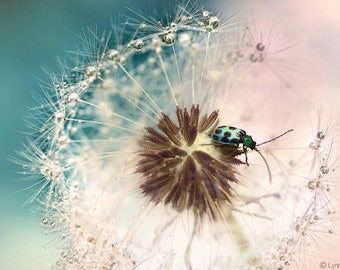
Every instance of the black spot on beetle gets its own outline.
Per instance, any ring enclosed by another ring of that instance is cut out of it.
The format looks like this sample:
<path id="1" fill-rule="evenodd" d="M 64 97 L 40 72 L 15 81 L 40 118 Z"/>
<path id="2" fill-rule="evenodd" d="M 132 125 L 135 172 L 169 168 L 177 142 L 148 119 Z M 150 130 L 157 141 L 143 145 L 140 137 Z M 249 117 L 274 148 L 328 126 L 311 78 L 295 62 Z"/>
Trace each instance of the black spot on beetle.
<path id="1" fill-rule="evenodd" d="M 239 139 L 234 138 L 229 142 L 237 144 L 241 142 Z"/>
<path id="2" fill-rule="evenodd" d="M 231 132 L 227 132 L 229 131 L 226 132 L 223 134 L 224 138 L 229 138 L 231 136 Z"/>
<path id="3" fill-rule="evenodd" d="M 219 137 L 220 136 L 214 135 L 212 137 L 214 141 L 218 141 Z"/>

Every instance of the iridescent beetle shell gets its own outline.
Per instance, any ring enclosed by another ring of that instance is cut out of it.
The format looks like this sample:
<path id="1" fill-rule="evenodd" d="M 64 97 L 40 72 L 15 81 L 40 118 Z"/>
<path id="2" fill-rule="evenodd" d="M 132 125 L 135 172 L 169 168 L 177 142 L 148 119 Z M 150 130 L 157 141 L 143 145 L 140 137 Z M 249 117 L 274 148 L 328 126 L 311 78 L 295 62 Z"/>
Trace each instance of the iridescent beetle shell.
<path id="1" fill-rule="evenodd" d="M 256 142 L 253 140 L 251 136 L 247 135 L 245 131 L 241 129 L 232 126 L 224 125 L 226 126 L 221 126 L 217 127 L 211 135 L 211 138 L 214 143 L 231 145 L 238 146 L 239 144 L 243 144 L 243 148 L 248 148 L 252 150 L 254 150 L 256 146 Z"/>

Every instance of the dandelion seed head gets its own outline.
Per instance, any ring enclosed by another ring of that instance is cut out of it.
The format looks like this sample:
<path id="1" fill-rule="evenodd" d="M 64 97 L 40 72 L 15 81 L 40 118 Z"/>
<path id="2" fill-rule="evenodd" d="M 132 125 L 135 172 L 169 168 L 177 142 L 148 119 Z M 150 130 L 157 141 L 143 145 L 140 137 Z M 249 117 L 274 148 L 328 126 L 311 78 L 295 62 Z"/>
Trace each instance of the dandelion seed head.
<path id="1" fill-rule="evenodd" d="M 41 224 L 57 234 L 57 244 L 63 246 L 55 269 L 278 269 L 292 269 L 302 261 L 299 257 L 304 246 L 313 247 L 315 232 L 326 232 L 328 236 L 336 232 L 329 221 L 336 211 L 332 201 L 336 164 L 334 129 L 318 125 L 312 137 L 307 134 L 306 121 L 301 121 L 303 110 L 293 113 L 293 107 L 298 105 L 301 97 L 297 92 L 287 91 L 281 76 L 275 87 L 266 88 L 268 81 L 261 81 L 254 74 L 268 75 L 262 67 L 275 63 L 272 32 L 263 40 L 251 23 L 247 28 L 235 27 L 231 17 L 189 3 L 164 19 L 151 18 L 140 14 L 124 23 L 124 33 L 100 36 L 92 30 L 80 37 L 84 45 L 75 53 L 75 63 L 62 63 L 61 76 L 51 75 L 42 105 L 37 108 L 39 120 L 33 126 L 33 138 L 22 154 L 24 161 L 19 161 L 26 173 L 39 182 L 31 201 L 38 200 L 42 206 Z M 219 122 L 245 128 L 258 143 L 277 137 L 283 130 L 297 129 L 297 131 L 256 149 L 247 142 L 243 145 L 219 144 L 210 137 Z M 268 183 L 268 172 L 273 181 Z M 269 74 L 277 69 L 270 67 Z"/>

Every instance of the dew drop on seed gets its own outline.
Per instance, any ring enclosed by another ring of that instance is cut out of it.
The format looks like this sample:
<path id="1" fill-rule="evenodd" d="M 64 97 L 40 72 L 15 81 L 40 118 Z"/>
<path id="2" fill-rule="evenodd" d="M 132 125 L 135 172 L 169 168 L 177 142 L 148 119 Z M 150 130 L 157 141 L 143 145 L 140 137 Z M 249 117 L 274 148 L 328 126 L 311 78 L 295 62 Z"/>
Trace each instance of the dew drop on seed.
<path id="1" fill-rule="evenodd" d="M 258 51 L 264 51 L 265 47 L 263 43 L 257 43 L 256 48 Z"/>
<path id="2" fill-rule="evenodd" d="M 318 150 L 319 148 L 319 144 L 315 143 L 316 142 L 312 142 L 309 144 L 309 148 L 314 150 Z"/>
<path id="3" fill-rule="evenodd" d="M 308 184 L 308 188 L 311 190 L 315 190 L 317 186 L 317 185 L 315 181 L 309 181 Z"/>
<path id="4" fill-rule="evenodd" d="M 65 116 L 62 112 L 58 111 L 56 111 L 53 116 L 52 119 L 53 117 L 54 122 L 58 123 L 62 123 L 64 121 L 65 117 Z"/>
<path id="5" fill-rule="evenodd" d="M 320 172 L 323 174 L 328 174 L 329 172 L 329 167 L 324 165 L 320 167 Z"/>
<path id="6" fill-rule="evenodd" d="M 325 137 L 325 136 L 324 132 L 320 131 L 318 132 L 317 133 L 317 137 L 319 140 L 323 140 Z"/>
<path id="7" fill-rule="evenodd" d="M 45 216 L 44 219 L 43 217 L 41 221 L 42 225 L 48 225 L 48 220 Z"/>
<path id="8" fill-rule="evenodd" d="M 206 27 L 209 23 L 210 16 L 210 12 L 206 10 L 204 10 L 202 14 L 203 18 L 203 22 Z"/>
<path id="9" fill-rule="evenodd" d="M 181 23 L 185 23 L 191 21 L 193 19 L 192 16 L 181 16 L 180 21 Z"/>
<path id="10" fill-rule="evenodd" d="M 93 77 L 95 76 L 97 72 L 97 68 L 94 66 L 90 66 L 86 67 L 85 71 L 85 75 L 88 77 Z"/>
<path id="11" fill-rule="evenodd" d="M 209 25 L 212 26 L 213 29 L 216 29 L 219 25 L 219 20 L 216 16 L 212 16 L 209 20 Z"/>
<path id="12" fill-rule="evenodd" d="M 252 53 L 249 58 L 250 61 L 254 63 L 258 61 L 260 59 L 253 53 Z"/>
<path id="13" fill-rule="evenodd" d="M 147 29 L 147 25 L 145 23 L 141 23 L 143 24 L 140 24 L 139 28 L 141 31 L 145 31 Z"/>
<path id="14" fill-rule="evenodd" d="M 67 102 L 70 103 L 76 103 L 79 99 L 79 95 L 76 93 L 71 93 L 67 98 Z"/>
<path id="15" fill-rule="evenodd" d="M 58 206 L 58 202 L 53 202 L 52 204 L 52 208 L 55 208 L 55 210 Z"/>
<path id="16" fill-rule="evenodd" d="M 171 33 L 167 33 L 162 36 L 162 42 L 167 45 L 171 45 L 175 42 L 176 36 L 174 33 L 170 32 Z"/>
<path id="17" fill-rule="evenodd" d="M 119 59 L 119 63 L 123 65 L 125 65 L 127 62 L 127 58 L 123 56 Z"/>
<path id="18" fill-rule="evenodd" d="M 134 49 L 136 49 L 138 51 L 142 50 L 144 46 L 144 44 L 143 40 L 139 39 L 135 41 L 134 41 L 132 45 Z"/>
<path id="19" fill-rule="evenodd" d="M 61 146 L 63 146 L 67 145 L 70 141 L 69 137 L 65 135 L 60 136 L 57 140 L 57 144 Z"/>
<path id="20" fill-rule="evenodd" d="M 63 251 L 62 253 L 61 251 L 61 256 L 62 258 L 66 258 L 67 256 L 67 252 Z"/>
<path id="21" fill-rule="evenodd" d="M 108 60 L 117 61 L 119 59 L 118 52 L 117 50 L 113 49 L 109 50 L 108 50 L 106 54 L 106 56 Z"/>
<path id="22" fill-rule="evenodd" d="M 88 83 L 86 81 L 82 81 L 79 83 L 79 87 L 83 90 L 87 89 L 88 87 Z"/>
<path id="23" fill-rule="evenodd" d="M 172 31 L 176 31 L 177 29 L 177 24 L 173 22 L 170 24 L 170 29 L 172 29 Z"/>
<path id="24" fill-rule="evenodd" d="M 79 182 L 77 181 L 73 181 L 72 184 L 72 188 L 75 190 L 79 189 Z"/>

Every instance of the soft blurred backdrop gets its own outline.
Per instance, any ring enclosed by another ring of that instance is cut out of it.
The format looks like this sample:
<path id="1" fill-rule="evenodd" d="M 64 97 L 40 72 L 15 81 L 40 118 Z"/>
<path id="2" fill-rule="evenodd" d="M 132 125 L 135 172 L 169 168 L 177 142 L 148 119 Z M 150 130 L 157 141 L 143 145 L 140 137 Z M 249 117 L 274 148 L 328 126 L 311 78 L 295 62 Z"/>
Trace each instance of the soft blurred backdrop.
<path id="1" fill-rule="evenodd" d="M 32 183 L 20 181 L 21 176 L 15 173 L 21 169 L 8 161 L 9 156 L 15 156 L 15 150 L 20 149 L 20 141 L 25 141 L 24 136 L 20 131 L 26 131 L 24 117 L 29 114 L 28 108 L 36 105 L 32 93 L 39 93 L 39 78 L 45 78 L 41 67 L 47 67 L 51 70 L 58 71 L 56 56 L 65 57 L 65 51 L 74 50 L 75 46 L 79 41 L 77 34 L 81 33 L 88 26 L 97 27 L 99 33 L 110 28 L 110 18 L 116 17 L 120 14 L 132 14 L 124 7 L 129 6 L 141 10 L 148 14 L 153 10 L 163 13 L 164 7 L 174 6 L 176 1 L 168 0 L 149 0 L 145 1 L 125 0 L 61 0 L 57 1 L 49 0 L 0 0 L 0 111 L 2 116 L 1 120 L 0 147 L 0 238 L 0 270 L 43 269 L 50 269 L 54 257 L 50 249 L 44 249 L 45 246 L 51 246 L 44 237 L 43 230 L 39 225 L 40 219 L 39 215 L 31 211 L 32 207 L 22 207 L 23 202 L 29 197 L 30 192 L 21 191 Z M 340 46 L 339 34 L 340 28 L 340 2 L 336 0 L 312 0 L 307 2 L 303 0 L 276 1 L 256 0 L 245 0 L 262 5 L 266 3 L 281 3 L 284 7 L 278 20 L 296 20 L 294 29 L 286 29 L 295 32 L 303 45 L 301 56 L 309 55 L 301 59 L 306 68 L 306 76 L 298 75 L 300 80 L 298 84 L 306 89 L 318 88 L 322 97 L 322 89 L 326 87 L 339 92 L 339 71 L 340 55 L 338 51 Z M 339 104 L 339 99 L 332 101 L 333 105 Z"/>
<path id="2" fill-rule="evenodd" d="M 58 72 L 56 56 L 64 57 L 66 51 L 75 49 L 75 44 L 79 43 L 77 36 L 86 26 L 97 27 L 99 33 L 110 28 L 110 19 L 122 14 L 131 13 L 125 8 L 129 6 L 149 13 L 151 10 L 158 11 L 165 6 L 169 7 L 171 1 L 143 1 L 126 0 L 122 1 L 112 0 L 63 0 L 59 1 L 47 0 L 0 0 L 0 109 L 1 113 L 0 154 L 0 240 L 0 269 L 4 270 L 29 269 L 50 269 L 53 255 L 49 249 L 44 249 L 44 246 L 49 245 L 39 224 L 40 219 L 38 214 L 31 213 L 32 207 L 21 207 L 31 192 L 22 190 L 33 182 L 20 181 L 21 176 L 15 173 L 21 169 L 7 160 L 11 156 L 15 156 L 15 151 L 21 148 L 20 141 L 25 142 L 24 136 L 20 131 L 26 131 L 24 117 L 29 114 L 28 109 L 36 104 L 32 95 L 39 93 L 39 78 L 45 77 L 41 67 L 47 67 L 51 70 Z"/>

